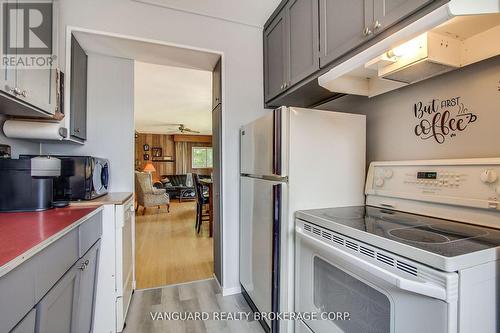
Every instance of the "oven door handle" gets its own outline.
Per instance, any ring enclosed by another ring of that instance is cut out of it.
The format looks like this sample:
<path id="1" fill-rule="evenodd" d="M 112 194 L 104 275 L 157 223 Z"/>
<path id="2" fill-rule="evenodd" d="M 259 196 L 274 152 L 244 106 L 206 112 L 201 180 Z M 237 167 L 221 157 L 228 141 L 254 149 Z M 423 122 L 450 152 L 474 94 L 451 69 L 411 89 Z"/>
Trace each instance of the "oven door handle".
<path id="1" fill-rule="evenodd" d="M 400 289 L 410 292 L 438 299 L 446 301 L 447 300 L 445 288 L 426 281 L 419 281 L 406 278 L 392 272 L 386 270 L 374 264 L 364 260 L 354 255 L 307 234 L 300 227 L 296 227 L 296 234 L 301 238 L 314 246 L 320 247 L 332 253 L 359 269 L 360 269 L 369 274 L 375 276 Z"/>

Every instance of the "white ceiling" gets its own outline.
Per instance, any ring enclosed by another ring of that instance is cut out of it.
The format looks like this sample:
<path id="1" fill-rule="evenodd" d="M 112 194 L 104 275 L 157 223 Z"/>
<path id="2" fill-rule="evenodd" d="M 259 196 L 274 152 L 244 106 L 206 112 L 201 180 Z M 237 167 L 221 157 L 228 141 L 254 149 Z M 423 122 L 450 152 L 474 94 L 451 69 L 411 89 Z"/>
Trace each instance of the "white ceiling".
<path id="1" fill-rule="evenodd" d="M 258 27 L 263 27 L 266 21 L 280 2 L 280 0 L 136 0 L 134 1 L 162 6 L 170 8 L 199 14 Z"/>
<path id="2" fill-rule="evenodd" d="M 136 131 L 146 133 L 177 134 L 176 126 L 161 126 L 165 124 L 183 124 L 187 127 L 207 135 L 212 133 L 211 123 L 212 85 L 212 72 L 146 63 L 135 61 L 135 123 Z"/>

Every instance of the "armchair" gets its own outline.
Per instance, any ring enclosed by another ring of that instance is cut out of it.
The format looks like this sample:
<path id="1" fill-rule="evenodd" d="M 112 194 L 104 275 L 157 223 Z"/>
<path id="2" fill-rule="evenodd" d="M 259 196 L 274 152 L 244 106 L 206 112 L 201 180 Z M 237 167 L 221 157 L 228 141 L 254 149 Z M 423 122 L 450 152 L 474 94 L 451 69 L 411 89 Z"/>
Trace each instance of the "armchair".
<path id="1" fill-rule="evenodd" d="M 138 210 L 141 205 L 143 208 L 142 216 L 144 215 L 146 208 L 156 206 L 160 208 L 161 205 L 167 205 L 167 212 L 169 212 L 170 206 L 170 201 L 169 196 L 164 189 L 157 189 L 153 187 L 152 176 L 150 173 L 135 171 L 135 187 L 137 200 L 138 204 L 136 210 Z"/>

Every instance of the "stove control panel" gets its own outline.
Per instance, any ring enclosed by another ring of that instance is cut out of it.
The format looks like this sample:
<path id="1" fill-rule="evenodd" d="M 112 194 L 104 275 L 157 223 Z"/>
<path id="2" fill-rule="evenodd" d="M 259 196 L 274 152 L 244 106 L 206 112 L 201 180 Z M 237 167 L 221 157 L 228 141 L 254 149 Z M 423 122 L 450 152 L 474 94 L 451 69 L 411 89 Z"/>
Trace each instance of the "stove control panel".
<path id="1" fill-rule="evenodd" d="M 445 203 L 482 208 L 500 209 L 500 158 L 494 159 L 441 160 L 390 162 L 372 162 L 368 173 L 365 191 L 367 195 L 379 195 L 397 198 Z"/>

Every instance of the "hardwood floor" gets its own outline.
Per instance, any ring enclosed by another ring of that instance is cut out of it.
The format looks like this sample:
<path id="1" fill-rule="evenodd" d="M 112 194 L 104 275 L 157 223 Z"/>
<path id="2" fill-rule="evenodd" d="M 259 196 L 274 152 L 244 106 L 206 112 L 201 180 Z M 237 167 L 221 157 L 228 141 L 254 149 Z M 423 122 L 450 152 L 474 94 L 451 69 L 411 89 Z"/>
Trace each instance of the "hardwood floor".
<path id="1" fill-rule="evenodd" d="M 223 297 L 215 280 L 211 279 L 201 281 L 155 289 L 141 290 L 134 293 L 126 321 L 126 327 L 123 333 L 175 333 L 265 333 L 259 323 L 254 320 L 251 310 L 241 294 Z M 154 314 L 177 313 L 198 313 L 202 311 L 209 314 L 209 320 L 168 320 Z M 249 314 L 240 320 L 214 320 L 214 314 L 223 312 L 229 313 L 243 312 Z"/>
<path id="2" fill-rule="evenodd" d="M 175 199 L 171 203 L 169 214 L 163 205 L 161 209 L 153 208 L 148 208 L 143 216 L 141 207 L 136 214 L 136 275 L 137 289 L 153 288 L 210 278 L 213 278 L 213 238 L 209 238 L 208 222 L 203 223 L 201 233 L 197 234 L 194 226 L 196 217 L 196 205 L 194 201 L 178 203 Z"/>

